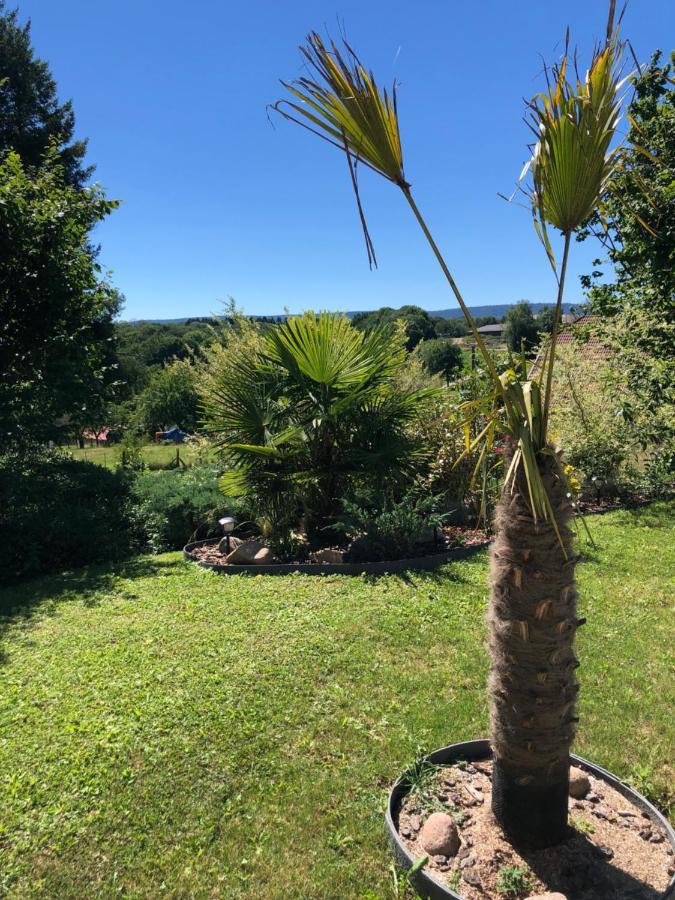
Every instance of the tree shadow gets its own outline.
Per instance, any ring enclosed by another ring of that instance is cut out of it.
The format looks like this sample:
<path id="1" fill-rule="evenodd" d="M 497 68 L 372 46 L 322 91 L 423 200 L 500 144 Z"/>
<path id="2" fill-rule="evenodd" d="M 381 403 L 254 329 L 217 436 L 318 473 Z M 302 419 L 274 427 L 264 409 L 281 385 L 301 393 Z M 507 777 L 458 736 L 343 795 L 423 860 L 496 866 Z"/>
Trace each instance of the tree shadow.
<path id="1" fill-rule="evenodd" d="M 55 616 L 62 603 L 79 602 L 86 606 L 97 606 L 103 594 L 113 592 L 120 582 L 146 577 L 166 577 L 185 564 L 182 559 L 165 559 L 142 556 L 115 563 L 95 564 L 79 569 L 58 574 L 41 576 L 30 580 L 17 582 L 0 592 L 0 642 L 10 627 L 29 624 L 36 616 Z M 127 587 L 121 592 L 126 599 L 135 599 L 133 592 Z M 5 661 L 5 655 L 0 647 L 0 665 Z"/>
<path id="2" fill-rule="evenodd" d="M 584 835 L 575 832 L 571 838 L 558 848 L 555 854 L 545 851 L 531 852 L 520 850 L 520 854 L 532 870 L 546 886 L 547 891 L 561 892 L 568 900 L 660 900 L 662 892 L 641 881 L 602 855 L 598 847 Z M 555 856 L 556 862 L 551 863 Z"/>

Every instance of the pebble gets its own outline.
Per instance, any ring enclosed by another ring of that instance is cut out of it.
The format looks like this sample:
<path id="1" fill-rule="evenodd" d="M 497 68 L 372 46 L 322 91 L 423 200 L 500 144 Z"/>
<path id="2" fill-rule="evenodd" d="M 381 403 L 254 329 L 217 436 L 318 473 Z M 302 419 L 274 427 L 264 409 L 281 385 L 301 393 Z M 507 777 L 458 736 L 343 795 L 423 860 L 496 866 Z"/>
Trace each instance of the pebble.
<path id="1" fill-rule="evenodd" d="M 478 887 L 482 886 L 481 880 L 479 875 L 474 869 L 467 869 L 463 870 L 462 875 L 463 880 L 469 884 L 473 886 Z"/>
<path id="2" fill-rule="evenodd" d="M 576 767 L 571 767 L 569 774 L 569 792 L 571 796 L 577 799 L 583 799 L 590 791 L 590 781 L 586 773 Z"/>
<path id="3" fill-rule="evenodd" d="M 459 837 L 454 820 L 447 813 L 433 812 L 423 825 L 420 835 L 420 844 L 429 855 L 455 856 L 459 847 Z"/>
<path id="4" fill-rule="evenodd" d="M 596 849 L 598 853 L 601 857 L 605 859 L 610 860 L 614 857 L 614 851 L 609 847 L 605 845 L 596 845 Z"/>
<path id="5" fill-rule="evenodd" d="M 596 804 L 600 802 L 600 800 L 599 796 L 595 793 L 588 793 L 585 799 L 589 802 L 595 804 Z"/>
<path id="6" fill-rule="evenodd" d="M 472 868 L 476 863 L 476 859 L 472 856 L 468 856 L 460 861 L 460 869 Z"/>
<path id="7" fill-rule="evenodd" d="M 469 847 L 467 846 L 462 846 L 458 852 L 457 857 L 460 859 L 464 859 L 469 856 L 470 852 Z"/>
<path id="8" fill-rule="evenodd" d="M 664 839 L 662 834 L 658 832 L 654 833 L 653 832 L 649 840 L 652 843 L 662 843 Z"/>

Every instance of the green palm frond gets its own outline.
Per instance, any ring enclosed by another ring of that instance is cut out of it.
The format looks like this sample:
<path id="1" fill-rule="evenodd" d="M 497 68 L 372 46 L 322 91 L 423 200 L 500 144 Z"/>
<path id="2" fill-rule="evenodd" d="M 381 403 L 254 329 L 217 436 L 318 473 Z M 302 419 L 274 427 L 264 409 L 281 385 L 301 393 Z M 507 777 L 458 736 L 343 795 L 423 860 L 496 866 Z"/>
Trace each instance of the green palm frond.
<path id="1" fill-rule="evenodd" d="M 313 32 L 308 35 L 306 45 L 299 49 L 314 77 L 303 77 L 291 83 L 281 82 L 293 96 L 293 100 L 279 101 L 272 107 L 286 118 L 298 122 L 337 147 L 400 186 L 406 185 L 396 104 L 396 83 L 392 87 L 391 94 L 378 88 L 373 73 L 366 70 L 345 40 L 342 52 L 332 40 L 326 46 L 317 33 Z"/>
<path id="2" fill-rule="evenodd" d="M 574 84 L 567 78 L 570 66 L 567 48 L 561 64 L 554 66 L 548 90 L 535 96 L 529 105 L 531 115 L 530 126 L 537 139 L 532 157 L 528 165 L 531 176 L 530 196 L 535 227 L 555 269 L 555 262 L 546 226 L 550 224 L 564 234 L 570 234 L 582 225 L 598 207 L 607 191 L 620 159 L 620 145 L 612 147 L 620 117 L 622 101 L 621 89 L 624 82 L 621 77 L 623 45 L 615 37 L 601 50 L 596 51 L 584 80 L 577 79 Z"/>

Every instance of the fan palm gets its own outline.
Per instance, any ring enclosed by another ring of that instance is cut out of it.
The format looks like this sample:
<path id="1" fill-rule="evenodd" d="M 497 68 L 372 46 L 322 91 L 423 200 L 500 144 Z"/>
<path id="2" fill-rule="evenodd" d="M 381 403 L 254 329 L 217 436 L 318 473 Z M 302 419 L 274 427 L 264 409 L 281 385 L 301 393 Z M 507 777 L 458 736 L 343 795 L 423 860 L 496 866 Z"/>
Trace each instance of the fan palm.
<path id="1" fill-rule="evenodd" d="M 331 539 L 329 530 L 338 517 L 341 497 L 354 485 L 391 485 L 411 471 L 417 449 L 406 428 L 431 392 L 394 390 L 393 379 L 406 360 L 404 348 L 391 329 L 381 328 L 365 335 L 341 315 L 308 313 L 291 319 L 266 333 L 256 358 L 244 358 L 221 379 L 212 379 L 204 401 L 207 426 L 234 465 L 222 480 L 225 492 L 253 497 L 264 516 L 279 530 L 303 520 L 311 537 Z"/>
<path id="2" fill-rule="evenodd" d="M 544 367 L 545 381 L 529 378 L 525 368 L 499 374 L 454 279 L 416 203 L 404 174 L 395 85 L 390 94 L 379 89 L 375 79 L 346 43 L 343 50 L 311 33 L 302 51 L 311 74 L 287 86 L 293 99 L 276 103 L 274 109 L 346 152 L 353 185 L 358 162 L 397 185 L 411 208 L 465 316 L 493 383 L 487 421 L 476 439 L 468 442 L 467 451 L 485 454 L 496 436 L 504 437 L 507 450 L 507 472 L 495 519 L 496 533 L 491 562 L 490 640 L 492 667 L 490 682 L 492 740 L 495 757 L 492 809 L 513 841 L 537 845 L 552 845 L 566 836 L 569 753 L 575 731 L 577 686 L 574 675 L 577 663 L 572 646 L 577 626 L 571 530 L 566 526 L 572 513 L 558 453 L 549 443 L 547 429 L 551 400 L 551 382 L 571 235 L 600 204 L 618 160 L 611 147 L 620 108 L 620 45 L 613 27 L 614 4 L 611 0 L 606 44 L 596 52 L 584 80 L 569 81 L 568 51 L 554 69 L 548 91 L 535 97 L 529 107 L 537 141 L 528 169 L 530 198 L 536 228 L 556 272 L 547 226 L 560 230 L 564 242 L 552 339 Z M 485 411 L 485 403 L 469 405 L 466 416 Z M 373 251 L 359 202 L 370 257 Z"/>

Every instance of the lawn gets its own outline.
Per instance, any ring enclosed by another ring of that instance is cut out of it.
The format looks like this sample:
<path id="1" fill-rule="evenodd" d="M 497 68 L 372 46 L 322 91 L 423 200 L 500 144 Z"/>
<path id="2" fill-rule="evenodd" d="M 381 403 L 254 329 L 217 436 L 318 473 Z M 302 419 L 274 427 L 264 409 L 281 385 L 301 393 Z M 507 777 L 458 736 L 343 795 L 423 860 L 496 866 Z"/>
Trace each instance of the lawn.
<path id="1" fill-rule="evenodd" d="M 176 553 L 36 580 L 4 592 L 0 692 L 0 896 L 77 898 L 97 896 L 229 898 L 393 898 L 382 815 L 388 786 L 419 749 L 486 734 L 484 622 L 486 562 L 485 552 L 434 573 L 379 577 L 220 577 L 184 562 Z M 642 510 L 615 512 L 589 520 L 598 550 L 585 546 L 579 577 L 586 626 L 580 632 L 581 721 L 576 750 L 630 780 L 664 807 L 673 781 L 673 592 L 667 576 L 675 571 L 673 506 L 655 504 Z"/>
<path id="2" fill-rule="evenodd" d="M 90 461 L 113 469 L 119 464 L 120 454 L 120 447 L 113 445 L 109 446 L 103 445 L 80 448 L 76 446 L 71 446 L 66 448 L 75 459 Z M 176 445 L 170 444 L 147 443 L 142 449 L 142 455 L 145 462 L 148 466 L 165 466 L 174 461 L 176 456 Z M 180 458 L 189 465 L 192 459 L 193 452 L 189 445 L 181 445 L 179 448 Z"/>

